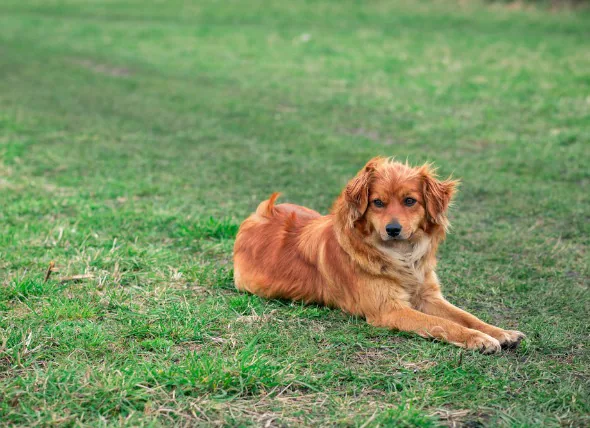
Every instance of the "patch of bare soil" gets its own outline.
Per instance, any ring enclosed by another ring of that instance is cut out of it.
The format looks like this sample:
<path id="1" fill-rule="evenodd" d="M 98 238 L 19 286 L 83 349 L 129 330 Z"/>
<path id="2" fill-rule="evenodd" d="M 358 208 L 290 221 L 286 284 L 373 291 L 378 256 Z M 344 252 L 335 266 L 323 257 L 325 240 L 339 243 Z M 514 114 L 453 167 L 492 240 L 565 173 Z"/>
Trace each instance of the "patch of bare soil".
<path id="1" fill-rule="evenodd" d="M 99 74 L 107 75 L 115 77 L 120 77 L 129 76 L 133 73 L 127 68 L 122 67 L 118 67 L 106 64 L 100 63 L 90 60 L 80 60 L 76 59 L 78 60 L 73 60 L 73 63 Z"/>

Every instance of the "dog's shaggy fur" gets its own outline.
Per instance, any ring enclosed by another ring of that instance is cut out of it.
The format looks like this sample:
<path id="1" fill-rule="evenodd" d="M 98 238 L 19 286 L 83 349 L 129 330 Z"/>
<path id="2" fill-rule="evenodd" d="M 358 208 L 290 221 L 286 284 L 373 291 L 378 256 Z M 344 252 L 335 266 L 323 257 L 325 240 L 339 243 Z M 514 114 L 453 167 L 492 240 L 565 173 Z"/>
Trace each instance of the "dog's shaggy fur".
<path id="1" fill-rule="evenodd" d="M 496 352 L 503 346 L 515 346 L 524 336 L 521 332 L 505 330 L 485 323 L 474 316 L 450 304 L 442 295 L 435 270 L 437 248 L 444 238 L 449 225 L 446 213 L 458 182 L 453 180 L 439 181 L 429 165 L 416 168 L 384 158 L 374 158 L 351 180 L 334 203 L 331 214 L 324 216 L 313 210 L 292 204 L 275 205 L 277 193 L 261 203 L 253 214 L 241 224 L 234 247 L 234 267 L 235 283 L 238 288 L 264 297 L 289 299 L 318 303 L 340 308 L 349 313 L 362 316 L 372 325 L 416 333 L 422 336 L 441 339 L 460 346 L 489 353 Z"/>

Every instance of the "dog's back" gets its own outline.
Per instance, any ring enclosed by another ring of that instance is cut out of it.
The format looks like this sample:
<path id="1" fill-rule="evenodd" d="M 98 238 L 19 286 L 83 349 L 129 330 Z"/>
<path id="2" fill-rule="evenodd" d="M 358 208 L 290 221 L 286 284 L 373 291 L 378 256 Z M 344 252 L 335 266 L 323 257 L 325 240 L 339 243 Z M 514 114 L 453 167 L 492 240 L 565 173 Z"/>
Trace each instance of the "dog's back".
<path id="1" fill-rule="evenodd" d="M 321 296 L 315 297 L 309 290 L 310 286 L 320 281 L 318 269 L 312 259 L 317 259 L 316 254 L 309 253 L 318 251 L 317 245 L 310 244 L 307 237 L 318 238 L 317 231 L 327 229 L 324 225 L 326 217 L 311 209 L 293 204 L 275 204 L 279 193 L 274 193 L 269 199 L 261 202 L 255 212 L 243 222 L 239 229 L 234 248 L 234 279 L 237 288 L 269 298 L 286 298 L 309 301 L 321 300 Z"/>

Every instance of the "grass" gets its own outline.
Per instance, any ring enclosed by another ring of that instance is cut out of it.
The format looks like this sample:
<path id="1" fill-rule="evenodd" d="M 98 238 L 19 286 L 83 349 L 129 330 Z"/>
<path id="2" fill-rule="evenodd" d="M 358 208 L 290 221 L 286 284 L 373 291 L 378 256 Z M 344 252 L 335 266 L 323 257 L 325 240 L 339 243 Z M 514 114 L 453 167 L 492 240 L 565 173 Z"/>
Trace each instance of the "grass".
<path id="1" fill-rule="evenodd" d="M 295 2 L 185 2 L 3 0 L 0 9 L 0 425 L 267 425 L 429 426 L 461 424 L 468 426 L 581 426 L 590 424 L 588 338 L 590 102 L 590 16 L 586 10 L 517 9 L 474 2 L 347 1 Z M 325 212 L 348 178 L 373 155 L 392 155 L 418 163 L 428 160 L 464 181 L 451 216 L 455 228 L 440 252 L 440 276 L 450 300 L 493 323 L 525 332 L 529 336 L 519 349 L 489 357 L 403 334 L 370 327 L 362 320 L 320 307 L 265 300 L 233 290 L 231 252 L 238 224 L 272 191 L 283 191 L 284 199 Z M 94 278 L 60 283 L 63 277 L 86 273 Z M 44 282 L 50 260 L 60 269 Z"/>

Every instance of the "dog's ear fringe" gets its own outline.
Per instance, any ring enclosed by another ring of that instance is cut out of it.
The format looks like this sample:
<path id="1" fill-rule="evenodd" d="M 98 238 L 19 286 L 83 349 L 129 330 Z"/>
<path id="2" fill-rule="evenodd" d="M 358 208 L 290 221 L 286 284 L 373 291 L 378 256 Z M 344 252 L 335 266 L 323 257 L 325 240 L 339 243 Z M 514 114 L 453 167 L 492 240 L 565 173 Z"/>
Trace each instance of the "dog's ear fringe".
<path id="1" fill-rule="evenodd" d="M 354 178 L 350 180 L 343 192 L 348 211 L 346 221 L 348 228 L 353 228 L 355 223 L 364 215 L 368 205 L 369 187 L 375 171 L 380 164 L 387 161 L 387 158 L 377 156 L 368 161 L 366 165 L 360 170 Z"/>
<path id="2" fill-rule="evenodd" d="M 431 163 L 427 163 L 418 169 L 423 181 L 423 192 L 426 206 L 427 216 L 432 223 L 441 225 L 446 231 L 450 226 L 446 213 L 448 209 L 460 183 L 460 181 L 451 177 L 441 181 L 436 174 L 436 170 Z"/>

